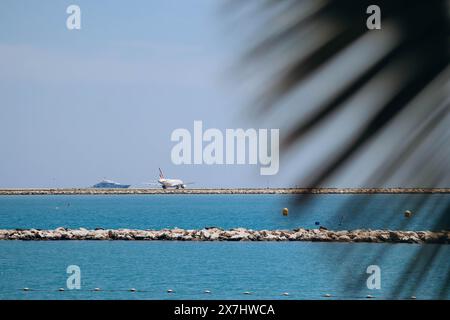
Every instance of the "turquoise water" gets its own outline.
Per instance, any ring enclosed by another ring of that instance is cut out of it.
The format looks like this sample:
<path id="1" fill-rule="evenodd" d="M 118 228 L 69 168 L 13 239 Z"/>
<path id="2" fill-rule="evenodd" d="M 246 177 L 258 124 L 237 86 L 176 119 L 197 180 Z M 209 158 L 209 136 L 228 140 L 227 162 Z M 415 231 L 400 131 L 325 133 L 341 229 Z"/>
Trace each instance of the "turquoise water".
<path id="1" fill-rule="evenodd" d="M 405 299 L 413 295 L 420 299 L 442 298 L 449 299 L 450 245 L 438 245 L 291 242 L 248 242 L 80 241 L 0 241 L 0 299 L 324 299 L 323 294 L 330 293 L 333 299 L 360 299 L 369 294 L 380 299 Z M 375 229 L 448 229 L 448 219 L 435 226 L 436 217 L 450 204 L 450 195 L 318 195 L 306 204 L 294 205 L 290 195 L 169 195 L 161 196 L 0 196 L 0 228 L 26 228 L 85 227 L 157 229 L 168 227 L 199 228 L 210 226 L 267 229 L 305 227 L 314 229 L 316 221 L 332 229 L 370 228 Z M 68 290 L 66 286 L 68 265 L 78 265 L 81 270 L 81 290 Z M 377 264 L 381 269 L 381 290 L 368 290 L 366 267 Z M 402 213 L 406 209 L 414 211 L 414 216 L 408 220 Z M 282 207 L 290 207 L 289 217 L 281 216 Z M 138 292 L 129 292 L 129 288 L 136 288 Z M 64 292 L 57 291 L 59 287 L 66 288 Z M 92 288 L 102 288 L 98 293 Z M 27 286 L 31 291 L 22 291 Z M 169 288 L 176 292 L 167 293 Z"/>
<path id="2" fill-rule="evenodd" d="M 425 246 L 402 244 L 391 245 L 383 244 L 302 243 L 207 242 L 141 242 L 112 241 L 0 242 L 0 299 L 321 299 L 324 293 L 332 294 L 335 299 L 360 299 L 369 294 L 381 299 L 398 298 L 407 298 L 414 294 L 419 299 L 450 298 L 448 287 L 443 291 L 442 287 L 449 270 L 450 246 L 429 245 Z M 81 290 L 58 292 L 59 287 L 66 287 L 66 269 L 68 265 L 78 265 L 81 270 Z M 420 271 L 413 269 L 408 271 L 408 261 L 419 253 L 425 257 L 436 253 L 437 263 L 429 263 L 423 279 L 419 283 Z M 381 269 L 381 290 L 368 290 L 366 284 L 366 267 L 376 263 Z M 398 293 L 395 288 L 406 281 L 406 287 Z M 20 289 L 25 287 L 39 290 L 25 292 Z M 128 292 L 128 288 L 135 288 L 143 292 Z M 97 287 L 103 290 L 98 293 L 91 290 Z M 169 288 L 176 291 L 170 295 L 166 292 Z M 288 292 L 290 296 L 282 296 L 282 292 Z M 210 290 L 211 294 L 205 294 L 204 290 Z M 248 290 L 252 295 L 243 295 Z"/>
<path id="3" fill-rule="evenodd" d="M 295 195 L 138 195 L 62 196 L 0 196 L 0 228 L 28 228 L 51 229 L 62 226 L 72 228 L 84 227 L 153 229 L 180 227 L 181 228 L 202 228 L 208 226 L 216 226 L 224 228 L 241 227 L 257 229 L 291 229 L 299 227 L 314 228 L 316 222 L 331 229 L 355 229 L 360 228 L 383 229 L 426 230 L 449 228 L 449 220 L 438 226 L 434 225 L 436 216 L 450 205 L 450 195 L 445 194 L 427 195 L 384 195 L 317 195 L 305 204 L 294 204 Z M 406 209 L 414 212 L 414 218 L 406 219 L 403 214 Z M 290 213 L 288 217 L 281 216 L 281 209 L 288 206 Z"/>

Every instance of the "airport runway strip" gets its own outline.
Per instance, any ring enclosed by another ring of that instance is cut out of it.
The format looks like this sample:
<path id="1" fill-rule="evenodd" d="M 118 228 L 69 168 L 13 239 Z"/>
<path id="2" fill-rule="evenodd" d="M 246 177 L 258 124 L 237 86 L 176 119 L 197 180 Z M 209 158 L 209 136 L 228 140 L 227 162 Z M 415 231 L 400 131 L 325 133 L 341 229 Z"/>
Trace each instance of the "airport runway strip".
<path id="1" fill-rule="evenodd" d="M 97 195 L 106 194 L 110 195 L 137 194 L 159 195 L 164 194 L 253 194 L 409 194 L 413 193 L 422 194 L 437 194 L 450 193 L 450 188 L 208 188 L 186 189 L 133 188 L 123 189 L 84 188 L 23 188 L 17 189 L 9 188 L 7 189 L 0 189 L 0 195 Z"/>

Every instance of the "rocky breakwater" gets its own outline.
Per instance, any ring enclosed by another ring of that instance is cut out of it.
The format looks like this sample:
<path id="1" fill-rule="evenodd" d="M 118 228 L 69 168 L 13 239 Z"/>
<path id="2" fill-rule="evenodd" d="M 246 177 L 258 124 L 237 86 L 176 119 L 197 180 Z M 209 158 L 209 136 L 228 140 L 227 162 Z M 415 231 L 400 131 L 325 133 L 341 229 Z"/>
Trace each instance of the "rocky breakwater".
<path id="1" fill-rule="evenodd" d="M 316 229 L 272 230 L 255 230 L 240 228 L 225 230 L 213 227 L 198 230 L 172 229 L 150 230 L 116 229 L 102 229 L 88 230 L 83 228 L 71 229 L 61 227 L 54 230 L 22 229 L 0 230 L 0 240 L 151 240 L 184 241 L 307 241 L 330 242 L 357 242 L 380 243 L 427 243 L 450 244 L 450 231 L 433 232 L 429 231 L 406 231 L 372 230 L 332 231 L 324 228 Z"/>
<path id="2" fill-rule="evenodd" d="M 199 189 L 186 189 L 132 188 L 125 189 L 121 188 L 112 189 L 96 188 L 43 188 L 39 189 L 0 189 L 0 195 L 92 195 L 115 194 L 119 195 L 134 194 L 219 194 L 411 194 L 409 193 L 417 194 L 439 194 L 450 193 L 450 188 L 247 188 L 209 189 L 205 188 Z"/>

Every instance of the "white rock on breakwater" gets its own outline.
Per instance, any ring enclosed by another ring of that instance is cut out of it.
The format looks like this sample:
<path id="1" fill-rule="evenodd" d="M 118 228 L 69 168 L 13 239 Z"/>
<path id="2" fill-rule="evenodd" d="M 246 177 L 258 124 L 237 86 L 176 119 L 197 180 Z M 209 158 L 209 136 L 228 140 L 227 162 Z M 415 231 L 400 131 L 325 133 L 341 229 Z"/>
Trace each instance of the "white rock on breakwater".
<path id="1" fill-rule="evenodd" d="M 194 241 L 309 241 L 332 242 L 360 242 L 383 243 L 429 243 L 450 244 L 450 231 L 433 232 L 429 231 L 407 231 L 373 230 L 333 231 L 324 229 L 264 230 L 256 230 L 240 228 L 225 230 L 214 227 L 210 227 L 198 230 L 172 229 L 150 230 L 118 229 L 102 229 L 88 230 L 83 228 L 71 229 L 60 227 L 54 230 L 20 229 L 0 230 L 0 240 L 161 240 Z"/>
<path id="2" fill-rule="evenodd" d="M 115 189 L 93 188 L 29 188 L 25 189 L 0 189 L 0 195 L 87 195 L 110 194 L 205 194 L 408 194 L 412 193 L 425 194 L 446 194 L 450 193 L 450 188 L 222 188 L 212 188 L 214 189 L 204 188 L 195 189 L 189 188 L 185 189 L 131 188 L 126 189 L 120 188 Z"/>

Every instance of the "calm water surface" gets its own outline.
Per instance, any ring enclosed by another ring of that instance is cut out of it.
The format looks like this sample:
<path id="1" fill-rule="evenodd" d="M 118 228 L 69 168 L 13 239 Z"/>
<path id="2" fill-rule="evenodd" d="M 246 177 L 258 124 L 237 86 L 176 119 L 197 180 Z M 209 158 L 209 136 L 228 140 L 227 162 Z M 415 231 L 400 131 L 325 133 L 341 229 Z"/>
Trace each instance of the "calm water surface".
<path id="1" fill-rule="evenodd" d="M 420 299 L 441 298 L 450 299 L 448 279 L 450 267 L 450 245 L 312 243 L 308 242 L 228 242 L 62 241 L 48 242 L 0 241 L 0 299 L 321 299 L 325 293 L 331 293 L 335 299 L 363 298 L 368 294 L 383 299 L 403 299 L 413 295 Z M 291 229 L 297 227 L 315 228 L 317 222 L 333 229 L 436 229 L 433 218 L 450 203 L 450 195 L 356 195 L 317 195 L 311 202 L 298 206 L 293 204 L 294 196 L 284 195 L 153 195 L 146 196 L 0 196 L 0 228 L 28 228 L 85 227 L 157 229 L 168 227 L 201 228 L 206 226 L 243 227 L 257 229 Z M 68 265 L 78 265 L 81 269 L 81 290 L 57 291 L 61 287 L 66 288 Z M 366 284 L 366 267 L 373 264 L 378 265 L 382 271 L 381 290 L 368 290 Z M 413 218 L 404 218 L 403 211 L 408 209 L 414 212 Z M 280 210 L 289 206 L 289 217 L 283 217 Z M 27 292 L 21 291 L 25 286 L 32 289 Z M 100 292 L 91 291 L 95 287 L 102 288 Z M 243 295 L 243 291 L 251 291 L 252 295 Z M 171 294 L 165 292 L 170 288 L 176 291 Z M 138 292 L 129 292 L 129 288 L 136 288 Z M 290 296 L 282 296 L 282 292 L 288 292 Z"/>
<path id="2" fill-rule="evenodd" d="M 442 229 L 442 224 L 437 228 L 434 224 L 436 215 L 450 205 L 450 195 L 445 194 L 427 195 L 384 195 L 314 195 L 311 201 L 300 205 L 293 203 L 297 196 L 291 195 L 124 195 L 66 196 L 0 196 L 0 228 L 30 228 L 51 229 L 62 226 L 71 228 L 86 227 L 154 229 L 179 227 L 184 228 L 202 228 L 206 226 L 218 226 L 223 228 L 242 227 L 257 229 L 290 229 L 298 227 L 314 228 L 316 221 L 331 229 L 354 229 L 361 228 L 382 229 L 425 230 Z M 414 218 L 406 219 L 403 214 L 406 209 L 414 212 Z M 288 217 L 281 216 L 281 211 L 285 206 L 290 209 Z"/>

